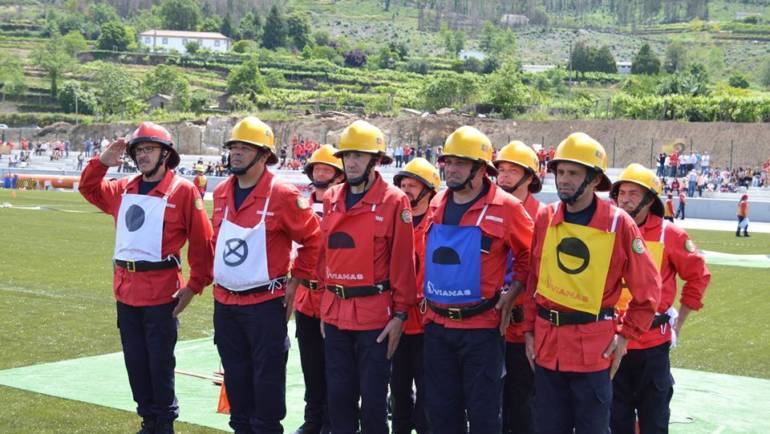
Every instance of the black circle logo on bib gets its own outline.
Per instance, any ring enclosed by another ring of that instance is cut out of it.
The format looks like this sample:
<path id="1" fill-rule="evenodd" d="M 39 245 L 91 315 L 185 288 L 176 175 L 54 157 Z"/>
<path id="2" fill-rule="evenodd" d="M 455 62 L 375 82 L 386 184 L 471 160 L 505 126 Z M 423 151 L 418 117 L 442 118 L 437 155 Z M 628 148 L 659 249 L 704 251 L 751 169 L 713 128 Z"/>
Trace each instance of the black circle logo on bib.
<path id="1" fill-rule="evenodd" d="M 130 206 L 125 215 L 125 220 L 126 226 L 129 232 L 133 232 L 139 229 L 143 226 L 145 219 L 145 211 L 138 205 L 135 204 Z"/>
<path id="2" fill-rule="evenodd" d="M 458 252 L 450 247 L 445 246 L 441 246 L 433 251 L 432 258 L 432 263 L 439 265 L 460 265 L 461 263 L 460 256 Z"/>
<path id="3" fill-rule="evenodd" d="M 223 259 L 224 263 L 228 266 L 233 267 L 239 266 L 245 261 L 248 256 L 248 246 L 244 240 L 239 238 L 231 238 L 226 241 Z"/>
<path id="4" fill-rule="evenodd" d="M 557 247 L 557 262 L 560 269 L 567 274 L 579 274 L 587 268 L 590 262 L 590 253 L 588 248 L 582 240 L 574 237 L 569 237 L 561 240 Z"/>

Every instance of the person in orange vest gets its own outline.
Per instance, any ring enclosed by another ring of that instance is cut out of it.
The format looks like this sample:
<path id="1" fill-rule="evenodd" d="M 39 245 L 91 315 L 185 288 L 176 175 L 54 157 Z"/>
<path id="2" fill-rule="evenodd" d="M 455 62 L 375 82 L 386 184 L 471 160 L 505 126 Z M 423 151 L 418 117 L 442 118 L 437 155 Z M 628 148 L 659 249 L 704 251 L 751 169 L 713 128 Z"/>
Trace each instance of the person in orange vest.
<path id="1" fill-rule="evenodd" d="M 205 175 L 205 167 L 201 164 L 196 164 L 196 175 L 194 179 L 193 183 L 198 190 L 202 199 L 204 198 L 207 189 L 208 181 Z"/>
<path id="2" fill-rule="evenodd" d="M 431 218 L 426 232 L 424 292 L 427 308 L 424 315 L 424 357 L 426 393 L 426 405 L 433 432 L 450 434 L 465 433 L 468 425 L 471 434 L 500 433 L 502 429 L 501 412 L 505 353 L 504 336 L 510 321 L 512 304 L 527 277 L 532 228 L 532 222 L 520 201 L 502 190 L 487 177 L 498 174 L 492 162 L 492 145 L 486 135 L 471 126 L 462 126 L 448 136 L 440 160 L 445 162 L 446 181 L 449 189 L 441 192 L 430 202 Z M 513 252 L 513 282 L 504 286 L 509 249 Z"/>
<path id="3" fill-rule="evenodd" d="M 681 191 L 680 191 L 678 196 L 679 200 L 679 201 L 676 213 L 675 218 L 679 218 L 682 220 L 686 219 L 685 218 L 685 208 L 686 196 L 683 190 Z"/>
<path id="4" fill-rule="evenodd" d="M 336 434 L 353 434 L 359 421 L 358 395 L 361 399 L 360 416 L 362 431 L 368 434 L 387 434 L 387 394 L 391 365 L 390 360 L 399 342 L 408 313 L 416 301 L 413 227 L 409 199 L 401 190 L 385 182 L 375 167 L 379 165 L 393 162 L 385 153 L 385 137 L 380 129 L 360 119 L 348 126 L 340 136 L 337 156 L 342 158 L 346 181 L 330 188 L 324 196 L 324 217 L 322 223 L 322 250 L 317 269 L 318 282 L 326 288 L 321 301 L 321 310 L 331 431 Z"/>
<path id="5" fill-rule="evenodd" d="M 699 253 L 686 231 L 663 219 L 663 206 L 659 197 L 662 184 L 654 172 L 638 164 L 631 164 L 621 174 L 612 187 L 610 195 L 621 209 L 627 212 L 640 228 L 645 243 L 662 278 L 661 299 L 651 326 L 637 340 L 629 342 L 627 354 L 623 358 L 613 382 L 613 400 L 611 418 L 611 433 L 616 434 L 634 434 L 637 420 L 640 434 L 668 432 L 671 401 L 674 383 L 670 370 L 669 350 L 673 347 L 690 312 L 699 310 L 703 305 L 703 296 L 711 278 L 703 256 Z M 622 325 L 631 295 L 625 288 L 617 304 Z M 677 292 L 677 275 L 685 282 L 681 292 L 679 311 L 673 307 Z"/>
<path id="6" fill-rule="evenodd" d="M 608 432 L 612 395 L 612 380 L 626 350 L 628 341 L 637 339 L 649 329 L 660 298 L 661 278 L 645 246 L 640 230 L 629 215 L 608 201 L 599 199 L 594 192 L 610 190 L 611 183 L 606 173 L 608 156 L 600 143 L 584 133 L 573 133 L 560 143 L 548 168 L 554 173 L 559 201 L 544 208 L 536 218 L 525 309 L 524 325 L 527 355 L 535 369 L 535 415 L 538 433 L 591 433 Z M 633 294 L 622 327 L 616 328 L 614 306 L 620 296 L 623 280 Z"/>
<path id="7" fill-rule="evenodd" d="M 279 162 L 275 152 L 274 135 L 270 127 L 255 117 L 249 115 L 236 124 L 224 146 L 229 150 L 229 168 L 231 175 L 215 187 L 213 218 L 215 251 L 214 266 L 214 340 L 224 368 L 224 381 L 230 406 L 230 425 L 235 432 L 268 433 L 283 433 L 281 421 L 285 416 L 286 363 L 289 347 L 287 323 L 292 313 L 294 293 L 301 280 L 313 278 L 320 247 L 320 233 L 318 221 L 308 202 L 293 185 L 278 180 L 266 167 Z M 293 262 L 290 257 L 293 242 L 301 245 Z"/>
<path id="8" fill-rule="evenodd" d="M 329 433 L 328 411 L 323 342 L 320 327 L 320 305 L 324 288 L 320 286 L 316 277 L 312 279 L 303 279 L 298 287 L 295 299 L 295 312 L 296 336 L 299 348 L 301 365 L 305 384 L 305 399 L 304 424 L 293 434 L 314 434 Z M 320 224 L 323 215 L 323 198 L 326 191 L 332 186 L 345 181 L 342 160 L 334 156 L 338 149 L 326 143 L 313 153 L 304 168 L 304 172 L 312 183 L 312 192 L 310 196 L 311 206 Z"/>
<path id="9" fill-rule="evenodd" d="M 420 308 L 423 299 L 424 257 L 424 235 L 431 218 L 429 207 L 430 200 L 437 194 L 441 186 L 441 182 L 437 168 L 424 158 L 418 157 L 409 162 L 405 167 L 394 176 L 394 184 L 406 193 L 410 201 L 414 230 L 417 297 L 417 304 L 408 313 L 408 318 L 404 328 L 404 333 L 394 354 L 390 386 L 392 403 L 392 434 L 409 434 L 414 429 L 419 434 L 426 434 L 431 432 L 426 416 L 423 365 L 423 335 L 422 314 Z"/>
<path id="10" fill-rule="evenodd" d="M 173 422 L 178 416 L 178 405 L 174 389 L 175 347 L 179 323 L 177 318 L 196 295 L 211 283 L 212 245 L 212 228 L 196 187 L 173 172 L 180 160 L 170 134 L 163 126 L 143 121 L 128 140 L 119 139 L 107 145 L 102 154 L 91 159 L 81 174 L 79 192 L 91 203 L 114 218 L 116 225 L 113 290 L 116 298 L 117 316 L 125 364 L 137 412 L 143 419 L 141 433 L 173 433 Z M 104 179 L 109 168 L 119 165 L 124 152 L 128 154 L 140 172 L 137 176 L 108 181 Z M 181 273 L 180 252 L 187 240 L 188 244 L 187 258 L 190 264 L 189 280 L 185 281 Z"/>
<path id="11" fill-rule="evenodd" d="M 672 193 L 668 193 L 667 196 L 664 207 L 664 219 L 673 222 L 674 220 L 673 197 Z"/>
<path id="12" fill-rule="evenodd" d="M 749 221 L 748 214 L 748 194 L 743 194 L 739 202 L 737 209 L 737 214 L 738 224 L 736 232 L 736 236 L 739 237 L 741 229 L 743 229 L 743 233 L 745 237 L 749 237 L 748 230 Z"/>
<path id="13" fill-rule="evenodd" d="M 535 433 L 534 418 L 534 375 L 529 366 L 524 344 L 523 317 L 524 292 L 522 291 L 514 302 L 511 318 L 511 323 L 506 330 L 506 373 L 503 397 L 503 434 L 524 433 Z M 539 175 L 539 160 L 534 150 L 520 141 L 513 141 L 501 149 L 494 164 L 498 171 L 497 180 L 498 186 L 521 201 L 528 215 L 534 220 L 543 205 L 532 195 L 541 191 L 542 185 Z M 508 269 L 512 269 L 512 256 L 510 253 Z M 506 284 L 512 280 L 512 275 L 506 275 Z"/>

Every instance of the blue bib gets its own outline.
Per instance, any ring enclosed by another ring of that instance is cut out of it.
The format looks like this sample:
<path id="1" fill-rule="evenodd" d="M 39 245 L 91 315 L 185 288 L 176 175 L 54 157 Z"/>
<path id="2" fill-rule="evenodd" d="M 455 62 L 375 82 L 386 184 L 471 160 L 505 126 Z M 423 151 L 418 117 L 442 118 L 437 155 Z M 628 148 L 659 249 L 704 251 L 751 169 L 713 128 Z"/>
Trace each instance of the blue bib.
<path id="1" fill-rule="evenodd" d="M 426 298 L 432 302 L 442 304 L 467 304 L 481 301 L 480 281 L 481 265 L 481 229 L 477 226 L 465 226 L 434 224 L 430 228 L 426 244 L 424 292 Z"/>

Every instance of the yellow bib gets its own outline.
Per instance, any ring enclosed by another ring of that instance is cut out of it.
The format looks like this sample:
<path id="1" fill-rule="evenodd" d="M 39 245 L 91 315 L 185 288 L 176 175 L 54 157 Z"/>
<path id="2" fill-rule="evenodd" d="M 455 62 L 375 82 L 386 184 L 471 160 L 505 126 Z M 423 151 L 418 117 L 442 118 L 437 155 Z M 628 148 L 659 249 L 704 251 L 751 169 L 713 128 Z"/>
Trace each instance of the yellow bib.
<path id="1" fill-rule="evenodd" d="M 646 241 L 645 243 L 651 257 L 659 272 L 661 271 L 663 258 L 665 233 L 666 228 L 668 221 L 663 220 L 660 239 L 659 241 Z M 622 289 L 621 294 L 616 304 L 616 308 L 622 311 L 626 311 L 632 297 L 632 296 L 624 281 L 624 285 Z"/>
<path id="2" fill-rule="evenodd" d="M 598 314 L 601 307 L 611 256 L 614 249 L 615 233 L 619 210 L 616 209 L 609 231 L 564 222 L 558 225 L 548 227 L 543 246 L 537 289 L 538 294 L 555 303 L 576 310 L 590 313 L 594 315 Z M 555 209 L 558 213 L 558 203 Z"/>

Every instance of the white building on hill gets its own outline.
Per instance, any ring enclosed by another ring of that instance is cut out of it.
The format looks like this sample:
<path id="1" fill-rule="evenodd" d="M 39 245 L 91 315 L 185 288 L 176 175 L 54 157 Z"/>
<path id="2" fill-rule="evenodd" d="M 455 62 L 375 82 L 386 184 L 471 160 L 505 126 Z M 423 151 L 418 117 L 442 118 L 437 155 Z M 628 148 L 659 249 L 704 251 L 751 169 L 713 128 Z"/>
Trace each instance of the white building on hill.
<path id="1" fill-rule="evenodd" d="M 216 52 L 228 52 L 232 44 L 231 39 L 219 33 L 211 32 L 203 32 L 160 30 L 148 30 L 140 34 L 138 38 L 139 46 L 148 47 L 154 51 L 159 50 L 176 50 L 182 53 L 186 53 L 186 45 L 190 42 L 197 42 L 202 49 L 206 49 Z"/>

